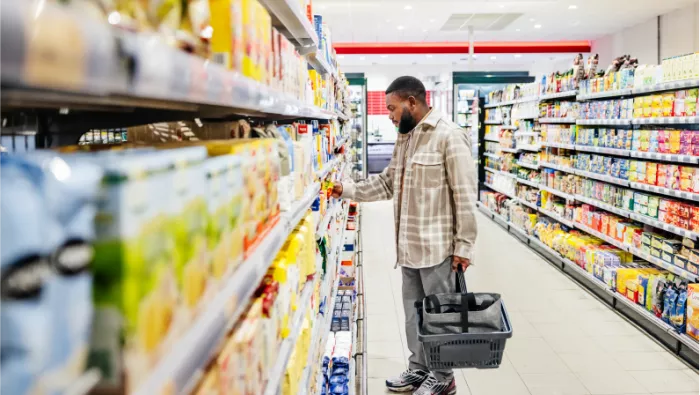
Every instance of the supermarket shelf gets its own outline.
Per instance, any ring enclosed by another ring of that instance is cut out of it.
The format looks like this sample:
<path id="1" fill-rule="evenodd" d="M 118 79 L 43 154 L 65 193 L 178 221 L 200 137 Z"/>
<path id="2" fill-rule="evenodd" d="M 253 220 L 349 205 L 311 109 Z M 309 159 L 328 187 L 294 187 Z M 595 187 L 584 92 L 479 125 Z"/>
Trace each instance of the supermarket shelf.
<path id="1" fill-rule="evenodd" d="M 299 47 L 313 46 L 317 46 L 318 42 L 318 38 L 312 23 L 307 17 L 305 12 L 296 0 L 261 0 L 261 4 L 269 11 L 274 26 L 291 41 L 297 43 Z M 304 51 L 301 48 L 300 52 Z"/>
<path id="2" fill-rule="evenodd" d="M 513 194 L 507 193 L 494 187 L 493 185 L 488 183 L 484 183 L 484 185 L 493 190 L 506 196 L 507 196 L 512 199 L 517 199 Z"/>
<path id="3" fill-rule="evenodd" d="M 691 79 L 687 80 L 683 80 L 668 82 L 637 88 L 632 89 L 632 94 L 642 94 L 660 92 L 672 90 L 686 89 L 691 88 L 697 88 L 699 84 L 697 79 Z"/>
<path id="4" fill-rule="evenodd" d="M 498 155 L 493 153 L 486 152 L 485 154 L 484 152 L 484 156 L 487 157 L 500 160 L 501 158 L 502 157 Z"/>
<path id="5" fill-rule="evenodd" d="M 615 155 L 622 156 L 629 156 L 631 151 L 629 150 L 611 148 L 601 147 L 597 147 L 582 145 L 575 145 L 575 150 L 583 152 L 591 152 L 595 153 Z"/>
<path id="6" fill-rule="evenodd" d="M 516 148 L 509 148 L 499 147 L 500 150 L 504 152 L 515 153 L 521 152 L 520 151 L 520 149 Z"/>
<path id="7" fill-rule="evenodd" d="M 101 373 L 99 369 L 95 368 L 90 369 L 83 374 L 74 382 L 67 388 L 63 395 L 88 395 L 92 390 L 99 382 L 101 378 Z"/>
<path id="8" fill-rule="evenodd" d="M 527 180 L 517 177 L 515 177 L 516 181 L 519 183 L 530 186 L 534 188 L 539 188 L 539 184 L 535 182 Z"/>
<path id="9" fill-rule="evenodd" d="M 554 188 L 550 187 L 540 184 L 539 187 L 540 189 L 548 192 L 556 196 L 558 196 L 568 200 L 572 201 L 576 200 L 574 195 L 565 193 Z"/>
<path id="10" fill-rule="evenodd" d="M 572 174 L 576 174 L 576 170 L 570 167 L 566 166 L 561 166 L 556 164 L 545 162 L 540 162 L 540 166 L 543 167 L 549 168 Z"/>
<path id="11" fill-rule="evenodd" d="M 657 266 L 675 274 L 691 281 L 698 282 L 698 275 L 689 272 L 684 269 L 668 263 L 662 260 L 645 253 L 641 250 L 635 248 L 631 246 L 627 246 L 627 250 L 634 255 Z"/>
<path id="12" fill-rule="evenodd" d="M 99 115 L 102 123 L 125 123 L 125 118 L 148 120 L 144 123 L 165 120 L 195 118 L 224 118 L 232 115 L 263 116 L 270 118 L 299 118 L 332 119 L 337 115 L 308 104 L 201 57 L 188 54 L 148 35 L 115 29 L 109 24 L 85 20 L 79 11 L 50 3 L 40 9 L 42 14 L 39 20 L 53 22 L 43 23 L 41 37 L 60 37 L 65 34 L 64 25 L 82 24 L 76 39 L 85 44 L 73 51 L 54 51 L 51 56 L 42 58 L 42 67 L 46 70 L 65 70 L 68 65 L 76 65 L 76 59 L 90 59 L 90 67 L 76 67 L 75 73 L 29 74 L 26 63 L 30 56 L 22 50 L 8 51 L 2 59 L 2 76 L 3 86 L 1 98 L 3 109 L 54 109 L 90 111 Z M 35 19 L 33 6 L 27 1 L 5 1 L 3 5 L 2 19 L 3 35 L 23 48 L 30 48 L 26 37 L 33 37 L 32 28 L 28 21 Z M 295 0 L 267 0 L 268 5 L 283 14 L 285 9 L 294 10 Z M 314 43 L 315 34 L 309 22 L 304 30 L 314 35 L 296 32 L 298 38 L 304 37 Z M 65 122 L 70 125 L 74 116 L 68 112 Z M 104 113 L 117 111 L 121 113 L 110 117 Z M 291 18 L 308 21 L 305 16 Z M 148 110 L 144 114 L 133 109 Z"/>
<path id="13" fill-rule="evenodd" d="M 548 94 L 542 95 L 539 98 L 540 101 L 550 100 L 561 99 L 570 98 L 575 99 L 577 95 L 578 91 L 574 90 L 570 91 L 568 91 Z"/>
<path id="14" fill-rule="evenodd" d="M 508 222 L 509 229 L 513 231 L 526 239 L 529 239 L 530 235 L 524 230 L 515 224 L 511 222 Z"/>
<path id="15" fill-rule="evenodd" d="M 567 144 L 561 143 L 542 141 L 541 144 L 546 147 L 575 150 L 575 145 L 571 144 Z"/>
<path id="16" fill-rule="evenodd" d="M 621 216 L 625 218 L 630 218 L 630 211 L 622 209 L 603 202 L 596 199 L 592 199 L 578 194 L 575 196 L 575 200 L 585 203 L 616 214 Z"/>
<path id="17" fill-rule="evenodd" d="M 344 113 L 340 111 L 336 111 L 337 120 L 338 119 L 342 121 L 349 121 L 350 119 L 351 118 Z"/>
<path id="18" fill-rule="evenodd" d="M 326 177 L 332 170 L 336 165 L 339 159 L 337 157 L 330 160 L 323 165 L 321 169 L 317 170 L 316 173 L 317 177 L 321 180 L 324 180 Z"/>
<path id="19" fill-rule="evenodd" d="M 687 155 L 669 154 L 635 151 L 631 151 L 630 154 L 631 157 L 647 159 L 660 160 L 670 162 L 682 163 L 697 164 L 699 161 L 699 157 Z"/>
<path id="20" fill-rule="evenodd" d="M 631 119 L 580 119 L 576 121 L 576 125 L 602 125 L 623 126 L 629 126 L 633 123 Z"/>
<path id="21" fill-rule="evenodd" d="M 538 121 L 539 123 L 544 124 L 542 123 L 549 124 L 576 124 L 577 120 L 574 118 L 539 118 Z"/>
<path id="22" fill-rule="evenodd" d="M 696 201 L 700 201 L 700 195 L 696 193 L 681 191 L 679 191 L 661 187 L 648 185 L 646 184 L 634 182 L 630 182 L 630 186 L 631 188 L 664 195 L 669 196 L 685 199 Z"/>
<path id="23" fill-rule="evenodd" d="M 325 214 L 321 221 L 320 220 L 315 233 L 317 240 L 325 235 L 329 225 L 331 221 L 336 215 L 338 210 L 342 205 L 340 201 L 332 205 L 334 206 L 327 208 L 327 209 Z"/>
<path id="24" fill-rule="evenodd" d="M 496 222 L 502 226 L 504 227 L 508 227 L 509 221 L 508 221 L 503 217 L 501 215 L 494 212 L 480 202 L 477 202 L 477 208 L 481 211 L 487 215 L 491 216 L 494 220 Z"/>
<path id="25" fill-rule="evenodd" d="M 539 145 L 520 145 L 516 147 L 517 150 L 534 152 L 538 152 L 543 148 Z"/>
<path id="26" fill-rule="evenodd" d="M 500 174 L 500 171 L 486 167 L 484 167 L 484 170 L 490 172 L 494 174 Z"/>
<path id="27" fill-rule="evenodd" d="M 294 221 L 303 217 L 320 191 L 319 183 L 308 188 L 303 199 L 295 203 L 292 210 L 281 215 L 279 222 L 268 230 L 254 250 L 240 266 L 220 291 L 207 305 L 207 309 L 198 317 L 191 327 L 178 342 L 178 346 L 171 349 L 160 361 L 150 376 L 136 390 L 136 395 L 149 395 L 163 392 L 166 388 L 170 388 L 169 392 L 174 394 L 189 393 L 196 384 L 196 380 L 218 349 L 220 344 L 228 330 L 234 326 L 247 307 L 250 299 L 287 237 L 299 223 Z"/>
<path id="28" fill-rule="evenodd" d="M 485 120 L 484 123 L 486 125 L 502 125 L 503 123 L 503 121 L 489 120 Z"/>
<path id="29" fill-rule="evenodd" d="M 629 218 L 646 224 L 657 228 L 662 229 L 680 236 L 687 237 L 694 240 L 698 240 L 698 233 L 678 227 L 673 225 L 667 224 L 644 215 L 639 214 L 635 213 L 630 213 Z"/>
<path id="30" fill-rule="evenodd" d="M 532 203 L 520 198 L 515 198 L 515 200 L 519 203 L 536 211 L 538 211 L 538 207 L 536 204 Z"/>
<path id="31" fill-rule="evenodd" d="M 539 133 L 537 132 L 517 132 L 513 133 L 514 138 L 515 137 L 530 137 L 539 136 Z"/>
<path id="32" fill-rule="evenodd" d="M 628 96 L 632 94 L 632 89 L 621 89 L 619 90 L 615 90 L 584 94 L 577 95 L 577 100 L 581 101 L 597 99 L 619 97 Z"/>
<path id="33" fill-rule="evenodd" d="M 696 116 L 690 116 L 688 117 L 667 117 L 645 118 L 640 118 L 632 119 L 631 122 L 634 125 L 680 125 L 693 124 L 697 125 L 700 121 L 700 117 Z"/>
<path id="34" fill-rule="evenodd" d="M 543 214 L 551 218 L 556 220 L 561 223 L 571 228 L 573 228 L 575 223 L 571 220 L 566 219 L 551 211 L 543 209 L 541 206 L 538 211 Z"/>
<path id="35" fill-rule="evenodd" d="M 316 52 L 312 52 L 307 55 L 307 59 L 311 67 L 312 67 L 318 72 L 323 75 L 334 75 L 337 73 L 330 64 L 324 59 L 320 53 Z"/>
<path id="36" fill-rule="evenodd" d="M 585 225 L 575 221 L 574 225 L 575 227 L 600 239 L 622 250 L 626 251 L 627 247 L 621 242 L 615 239 L 593 229 Z"/>
<path id="37" fill-rule="evenodd" d="M 627 180 L 614 177 L 607 175 L 600 174 L 592 172 L 581 170 L 576 169 L 574 174 L 588 178 L 597 180 L 613 184 L 624 186 L 629 186 L 629 181 Z"/>
<path id="38" fill-rule="evenodd" d="M 274 366 L 270 371 L 268 375 L 268 381 L 264 393 L 266 395 L 276 395 L 285 376 L 285 371 L 291 355 L 295 347 L 303 326 L 303 322 L 308 309 L 311 308 L 311 296 L 314 290 L 314 286 L 313 281 L 307 281 L 302 291 L 301 295 L 298 299 L 302 304 L 295 313 L 291 325 L 291 331 L 289 335 L 283 342 L 277 354 L 278 358 Z"/>
<path id="39" fill-rule="evenodd" d="M 537 164 L 532 164 L 519 161 L 515 163 L 520 167 L 529 168 L 527 169 L 539 170 L 540 166 Z"/>
<path id="40" fill-rule="evenodd" d="M 670 336 L 682 344 L 693 352 L 697 354 L 700 348 L 698 342 L 684 334 L 680 334 L 671 326 L 659 319 L 642 307 L 633 302 L 629 301 L 624 295 L 621 295 L 612 290 L 604 283 L 593 276 L 574 262 L 562 256 L 556 251 L 542 242 L 537 237 L 531 236 L 527 236 L 527 242 L 531 247 L 535 247 L 539 250 L 546 253 L 552 262 L 557 262 L 561 264 L 559 268 L 563 270 L 568 269 L 573 271 L 579 275 L 589 285 L 602 291 L 605 295 L 609 296 L 634 311 L 636 315 L 649 322 L 661 329 Z M 493 219 L 498 223 L 504 219 L 495 217 L 498 216 L 479 203 L 476 204 L 482 212 Z M 509 228 L 522 235 L 522 230 L 510 226 Z M 678 353 L 679 348 L 670 348 L 676 353 Z M 612 303 L 613 310 L 616 308 L 616 304 Z M 505 223 L 512 225 L 510 222 Z"/>
<path id="41" fill-rule="evenodd" d="M 512 100 L 504 101 L 497 103 L 488 104 L 483 107 L 486 108 L 494 108 L 504 106 L 510 106 L 516 104 L 527 103 L 525 102 L 539 101 L 541 97 L 535 96 L 531 97 L 523 98 Z"/>
<path id="42" fill-rule="evenodd" d="M 499 174 L 503 176 L 508 178 L 515 179 L 517 178 L 516 175 L 513 174 L 505 171 L 498 171 L 498 175 Z"/>
<path id="43" fill-rule="evenodd" d="M 511 125 L 505 125 L 501 127 L 501 129 L 506 130 L 517 130 L 518 128 L 517 126 Z"/>
<path id="44" fill-rule="evenodd" d="M 484 141 L 495 142 L 499 143 L 501 141 L 498 138 L 486 136 L 484 137 Z"/>

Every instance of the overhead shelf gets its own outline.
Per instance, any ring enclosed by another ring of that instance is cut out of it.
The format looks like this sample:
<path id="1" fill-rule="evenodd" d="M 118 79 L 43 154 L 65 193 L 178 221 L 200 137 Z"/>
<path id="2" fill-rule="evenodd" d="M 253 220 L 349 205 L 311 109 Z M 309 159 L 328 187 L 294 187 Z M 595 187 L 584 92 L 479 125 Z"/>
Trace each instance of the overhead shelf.
<path id="1" fill-rule="evenodd" d="M 484 124 L 489 125 L 499 125 L 503 124 L 503 121 L 491 120 L 486 120 L 485 119 Z"/>
<path id="2" fill-rule="evenodd" d="M 572 174 L 576 174 L 576 170 L 572 168 L 567 166 L 563 166 L 552 163 L 544 162 L 540 162 L 540 166 L 549 168 L 561 171 Z"/>
<path id="3" fill-rule="evenodd" d="M 516 148 L 517 150 L 534 152 L 538 152 L 543 148 L 539 145 L 518 145 Z"/>
<path id="4" fill-rule="evenodd" d="M 643 183 L 634 182 L 630 182 L 630 186 L 631 188 L 659 194 L 669 196 L 685 199 L 696 201 L 700 201 L 700 197 L 697 193 L 682 191 L 674 190 L 662 187 L 648 185 Z"/>
<path id="5" fill-rule="evenodd" d="M 603 154 L 607 154 L 621 156 L 630 156 L 630 150 L 602 147 L 598 147 L 582 145 L 575 145 L 575 150 L 583 152 L 590 152 Z"/>
<path id="6" fill-rule="evenodd" d="M 576 124 L 578 121 L 574 118 L 540 118 L 539 117 L 538 122 L 542 124 Z"/>
<path id="7" fill-rule="evenodd" d="M 621 208 L 616 207 L 598 200 L 582 196 L 583 195 L 575 195 L 575 200 L 594 206 L 621 216 L 625 218 L 630 218 L 630 212 Z"/>
<path id="8" fill-rule="evenodd" d="M 517 177 L 515 177 L 516 181 L 519 183 L 530 186 L 534 188 L 539 188 L 539 184 L 535 182 L 527 180 Z"/>
<path id="9" fill-rule="evenodd" d="M 68 72 L 36 73 L 27 63 L 33 57 L 19 49 L 3 52 L 1 79 L 3 84 L 1 96 L 3 109 L 60 109 L 62 114 L 67 114 L 74 110 L 104 112 L 120 112 L 123 119 L 129 116 L 128 109 L 141 109 L 186 112 L 202 118 L 221 118 L 233 115 L 264 116 L 271 118 L 298 118 L 331 119 L 338 117 L 334 112 L 320 109 L 201 57 L 192 55 L 168 45 L 160 38 L 144 33 L 125 32 L 98 21 L 86 20 L 70 8 L 47 4 L 36 21 L 52 20 L 41 25 L 41 37 L 64 37 L 64 25 L 80 23 L 83 45 L 74 51 L 56 51 L 41 57 L 42 70 L 72 70 Z M 20 1 L 5 1 L 1 13 L 3 42 L 15 42 L 19 48 L 31 48 L 28 42 L 34 28 L 27 24 L 29 14 L 36 12 L 31 5 Z M 292 6 L 295 0 L 269 1 L 271 7 Z M 90 67 L 82 65 L 88 58 Z"/>
<path id="10" fill-rule="evenodd" d="M 691 88 L 696 88 L 700 85 L 698 79 L 690 79 L 688 80 L 683 80 L 660 83 L 660 84 L 653 85 L 637 88 L 632 89 L 632 94 L 641 94 L 661 92 L 665 91 L 674 90 L 686 89 Z"/>
<path id="11" fill-rule="evenodd" d="M 278 223 L 268 231 L 254 251 L 240 266 L 219 292 L 207 305 L 206 310 L 198 317 L 191 327 L 178 342 L 178 346 L 171 349 L 163 356 L 151 374 L 136 390 L 135 395 L 148 395 L 168 392 L 177 394 L 187 392 L 192 384 L 192 379 L 202 373 L 207 364 L 216 353 L 227 331 L 234 326 L 246 309 L 251 298 L 284 242 L 310 207 L 320 191 L 320 184 L 317 183 L 308 188 L 303 198 L 294 204 L 292 210 L 282 214 Z"/>
<path id="12" fill-rule="evenodd" d="M 336 72 L 334 68 L 316 51 L 311 52 L 306 56 L 310 66 L 314 68 L 317 72 L 323 75 L 327 75 L 329 74 L 335 76 Z"/>
<path id="13" fill-rule="evenodd" d="M 537 164 L 526 163 L 524 162 L 519 161 L 515 163 L 518 165 L 518 166 L 534 170 L 539 170 L 540 166 Z"/>
<path id="14" fill-rule="evenodd" d="M 499 147 L 500 150 L 504 152 L 515 153 L 521 152 L 519 148 L 511 148 Z"/>
<path id="15" fill-rule="evenodd" d="M 630 213 L 629 218 L 652 226 L 657 228 L 662 229 L 675 234 L 683 237 L 687 237 L 693 240 L 698 240 L 698 233 L 669 224 L 662 222 L 648 216 L 635 213 Z"/>
<path id="16" fill-rule="evenodd" d="M 624 179 L 617 178 L 609 175 L 605 175 L 583 170 L 579 170 L 575 170 L 575 174 L 584 177 L 601 181 L 613 184 L 624 186 L 629 186 L 629 181 Z"/>
<path id="17" fill-rule="evenodd" d="M 608 126 L 606 125 L 615 126 L 629 126 L 633 123 L 631 119 L 580 119 L 576 121 L 576 125 L 582 125 L 586 126 L 599 125 Z"/>
<path id="18" fill-rule="evenodd" d="M 615 90 L 584 94 L 577 94 L 577 100 L 582 101 L 597 99 L 611 98 L 615 98 L 619 97 L 628 96 L 632 94 L 632 89 L 622 89 L 618 90 Z"/>
<path id="19" fill-rule="evenodd" d="M 540 189 L 548 192 L 552 194 L 571 201 L 574 201 L 575 199 L 574 195 L 570 194 L 560 191 L 557 189 L 546 186 L 541 184 L 539 187 Z"/>
<path id="20" fill-rule="evenodd" d="M 543 141 L 541 144 L 546 147 L 557 148 L 564 149 L 568 149 L 572 150 L 575 149 L 575 145 L 573 144 L 558 143 L 554 142 Z"/>
<path id="21" fill-rule="evenodd" d="M 291 41 L 296 43 L 298 48 L 311 46 L 315 48 L 318 44 L 318 38 L 312 22 L 307 18 L 305 10 L 303 10 L 299 2 L 295 0 L 260 0 L 261 4 L 269 11 L 274 26 Z"/>
<path id="22" fill-rule="evenodd" d="M 483 156 L 487 157 L 491 157 L 490 158 L 499 160 L 502 158 L 499 155 L 492 153 L 487 152 L 483 154 L 485 155 Z"/>
<path id="23" fill-rule="evenodd" d="M 686 117 L 667 117 L 645 118 L 636 118 L 631 120 L 632 125 L 683 125 L 698 124 L 700 120 L 700 117 L 696 116 L 690 116 Z"/>
<path id="24" fill-rule="evenodd" d="M 578 91 L 574 90 L 570 91 L 568 91 L 555 93 L 545 94 L 540 96 L 539 99 L 541 101 L 551 100 L 562 99 L 567 99 L 571 98 L 575 99 L 577 95 Z"/>
<path id="25" fill-rule="evenodd" d="M 658 160 L 670 162 L 681 163 L 698 164 L 700 158 L 696 156 L 673 154 L 669 154 L 649 152 L 643 152 L 634 150 L 630 152 L 630 156 L 637 158 Z"/>

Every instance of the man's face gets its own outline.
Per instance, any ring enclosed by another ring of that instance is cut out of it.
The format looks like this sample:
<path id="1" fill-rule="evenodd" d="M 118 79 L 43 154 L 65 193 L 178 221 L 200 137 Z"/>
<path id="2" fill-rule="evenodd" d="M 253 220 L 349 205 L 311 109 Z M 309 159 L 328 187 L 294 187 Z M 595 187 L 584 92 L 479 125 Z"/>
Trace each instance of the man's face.
<path id="1" fill-rule="evenodd" d="M 416 127 L 417 123 L 412 114 L 412 113 L 415 108 L 415 98 L 411 97 L 403 99 L 395 93 L 391 93 L 386 96 L 386 104 L 389 111 L 389 117 L 392 122 L 398 129 L 399 133 L 404 134 L 408 133 Z"/>

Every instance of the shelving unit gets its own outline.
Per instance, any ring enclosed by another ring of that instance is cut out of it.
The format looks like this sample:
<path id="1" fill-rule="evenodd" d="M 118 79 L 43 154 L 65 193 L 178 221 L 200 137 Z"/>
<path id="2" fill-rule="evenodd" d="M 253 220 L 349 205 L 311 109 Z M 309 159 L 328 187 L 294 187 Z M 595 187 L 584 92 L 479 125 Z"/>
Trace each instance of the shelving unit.
<path id="1" fill-rule="evenodd" d="M 662 329 L 675 343 L 674 351 L 681 354 L 681 348 L 695 353 L 697 359 L 698 342 L 675 332 L 672 327 L 648 313 L 645 309 L 630 302 L 623 296 L 616 293 L 575 263 L 564 258 L 524 230 L 515 226 L 517 222 L 493 212 L 479 202 L 479 209 L 519 239 L 558 262 L 563 270 L 573 273 L 577 277 L 586 277 L 582 282 L 587 286 L 594 285 L 612 305 L 626 306 L 624 314 L 632 313 L 637 319 Z M 521 205 L 562 225 L 595 236 L 608 244 L 633 254 L 638 258 L 693 282 L 698 282 L 698 276 L 686 270 L 646 254 L 583 224 L 559 215 L 501 190 L 488 183 L 482 183 L 482 188 L 503 194 L 516 204 Z M 684 164 L 698 164 L 698 158 L 694 156 L 650 153 L 622 149 L 545 141 L 537 143 L 542 146 L 519 144 L 516 149 L 499 148 L 499 153 L 487 155 L 494 160 L 504 152 L 512 153 L 537 152 L 544 148 L 554 148 L 624 158 L 638 158 L 655 161 Z M 550 187 L 524 180 L 499 170 L 485 169 L 492 173 L 507 177 L 513 176 L 518 183 L 546 191 L 571 203 L 585 203 L 607 212 L 671 233 L 697 240 L 698 234 L 612 205 L 598 200 L 579 195 L 565 193 Z M 516 155 L 515 165 L 529 170 L 552 169 L 581 177 L 662 196 L 668 196 L 687 201 L 700 202 L 700 194 L 658 187 L 583 170 L 547 162 L 540 156 L 538 165 L 534 166 L 519 160 Z M 587 126 L 615 127 L 633 129 L 641 128 L 645 125 L 698 125 L 698 117 L 677 117 L 673 118 L 616 119 L 540 118 L 536 120 L 539 124 L 572 124 Z M 678 89 L 682 87 L 697 87 L 697 80 L 663 84 L 638 90 L 628 89 L 616 91 L 585 94 L 574 91 L 540 96 L 538 100 L 572 100 L 587 101 L 611 98 L 627 97 L 650 92 Z M 536 137 L 537 133 L 520 134 L 516 132 L 513 137 Z M 514 104 L 507 102 L 490 105 L 490 108 Z M 502 144 L 507 146 L 508 142 L 498 140 Z"/>

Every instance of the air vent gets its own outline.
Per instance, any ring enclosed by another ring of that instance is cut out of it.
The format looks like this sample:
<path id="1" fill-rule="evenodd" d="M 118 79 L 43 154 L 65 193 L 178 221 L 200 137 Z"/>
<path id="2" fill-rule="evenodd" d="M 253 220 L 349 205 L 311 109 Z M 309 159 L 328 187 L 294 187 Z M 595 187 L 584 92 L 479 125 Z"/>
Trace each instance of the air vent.
<path id="1" fill-rule="evenodd" d="M 488 31 L 498 31 L 504 29 L 523 14 L 519 13 L 491 13 L 473 14 L 452 14 L 440 30 L 443 31 L 466 31 L 469 26 L 473 26 L 475 30 Z"/>

